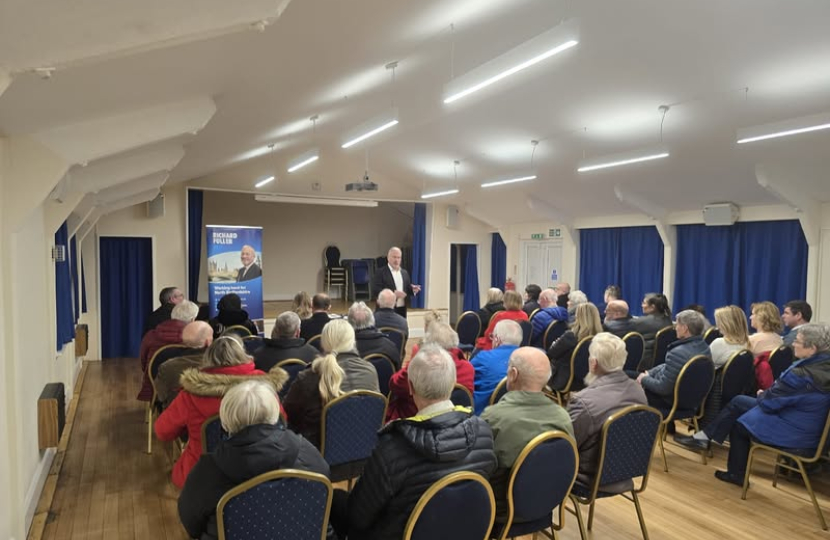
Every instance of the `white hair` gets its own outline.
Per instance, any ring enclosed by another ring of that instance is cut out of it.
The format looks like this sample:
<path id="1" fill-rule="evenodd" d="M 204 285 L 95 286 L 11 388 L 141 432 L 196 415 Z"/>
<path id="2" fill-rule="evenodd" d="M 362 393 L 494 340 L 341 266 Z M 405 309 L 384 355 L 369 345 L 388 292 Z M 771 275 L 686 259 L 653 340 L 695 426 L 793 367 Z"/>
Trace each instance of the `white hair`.
<path id="1" fill-rule="evenodd" d="M 282 313 L 275 319 L 275 323 L 271 335 L 272 339 L 285 338 L 293 338 L 296 334 L 301 324 L 301 320 L 298 314 L 292 311 L 287 311 Z"/>
<path id="2" fill-rule="evenodd" d="M 222 399 L 220 407 L 220 418 L 223 428 L 232 435 L 249 426 L 260 424 L 276 424 L 279 418 L 280 411 L 279 400 L 273 386 L 265 381 L 249 380 L 235 385 L 227 391 Z"/>
<path id="3" fill-rule="evenodd" d="M 193 322 L 198 314 L 199 310 L 198 305 L 187 300 L 184 300 L 174 307 L 171 313 L 171 319 L 182 321 L 188 323 Z"/>
<path id="4" fill-rule="evenodd" d="M 362 301 L 353 303 L 349 309 L 348 314 L 348 320 L 355 330 L 362 330 L 376 326 L 373 313 L 369 307 Z"/>
<path id="5" fill-rule="evenodd" d="M 603 372 L 608 373 L 614 372 L 622 370 L 627 358 L 627 350 L 624 341 L 617 336 L 607 332 L 601 332 L 594 336 L 589 347 L 589 357 L 595 359 Z"/>
<path id="6" fill-rule="evenodd" d="M 457 333 L 448 323 L 437 321 L 430 324 L 424 339 L 424 344 L 431 344 L 436 345 L 446 350 L 450 350 L 459 347 L 459 337 Z"/>
<path id="7" fill-rule="evenodd" d="M 500 320 L 495 326 L 493 332 L 493 336 L 497 336 L 503 344 L 510 345 L 521 345 L 523 338 L 523 331 L 520 325 L 516 322 L 512 320 Z"/>
<path id="8" fill-rule="evenodd" d="M 383 289 L 379 294 L 377 300 L 377 307 L 385 309 L 388 308 L 394 308 L 396 301 L 395 295 L 393 291 L 389 289 Z"/>
<path id="9" fill-rule="evenodd" d="M 408 368 L 408 378 L 414 392 L 417 396 L 429 400 L 449 399 L 456 382 L 456 368 L 453 359 L 446 350 L 435 344 L 427 344 L 422 347 L 410 362 Z"/>

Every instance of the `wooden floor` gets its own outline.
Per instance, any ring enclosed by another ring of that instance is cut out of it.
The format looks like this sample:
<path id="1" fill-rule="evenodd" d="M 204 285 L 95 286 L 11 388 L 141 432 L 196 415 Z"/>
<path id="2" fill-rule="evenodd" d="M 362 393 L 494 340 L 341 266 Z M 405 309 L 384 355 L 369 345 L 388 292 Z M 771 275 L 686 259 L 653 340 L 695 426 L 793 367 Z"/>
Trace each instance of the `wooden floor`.
<path id="1" fill-rule="evenodd" d="M 110 360 L 88 365 L 73 428 L 44 535 L 45 539 L 183 539 L 188 538 L 178 521 L 176 505 L 177 491 L 169 480 L 173 459 L 169 446 L 156 441 L 152 456 L 144 452 L 146 433 L 142 405 L 134 399 L 140 384 L 137 360 Z M 641 500 L 651 538 L 656 540 L 725 538 L 754 540 L 758 538 L 807 539 L 830 539 L 830 534 L 821 530 L 801 482 L 783 481 L 778 489 L 772 488 L 769 479 L 771 467 L 765 464 L 759 468 L 760 475 L 753 476 L 747 502 L 740 499 L 740 489 L 717 481 L 712 472 L 724 464 L 725 450 L 717 449 L 708 467 L 700 464 L 698 457 L 668 443 L 670 473 L 663 473 L 659 457 L 655 457 L 649 485 Z M 637 539 L 641 537 L 633 505 L 619 497 L 598 502 L 592 538 Z M 830 490 L 826 471 L 818 483 L 823 509 L 830 520 Z M 569 515 L 561 539 L 578 539 L 579 535 L 575 518 Z"/>

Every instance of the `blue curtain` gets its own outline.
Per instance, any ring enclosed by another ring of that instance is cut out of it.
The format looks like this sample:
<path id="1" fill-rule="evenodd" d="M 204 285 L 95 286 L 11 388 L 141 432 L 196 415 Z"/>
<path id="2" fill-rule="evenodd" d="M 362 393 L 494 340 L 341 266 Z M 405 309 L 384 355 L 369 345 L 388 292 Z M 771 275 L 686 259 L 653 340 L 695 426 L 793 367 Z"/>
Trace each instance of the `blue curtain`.
<path id="1" fill-rule="evenodd" d="M 202 190 L 188 189 L 188 266 L 189 270 L 188 283 L 188 294 L 190 300 L 196 302 L 198 296 L 202 243 L 203 198 L 204 193 Z"/>
<path id="2" fill-rule="evenodd" d="M 101 237 L 100 242 L 100 283 L 102 358 L 137 357 L 140 347 L 144 318 L 153 310 L 152 255 L 152 241 L 148 238 L 116 237 Z"/>
<path id="3" fill-rule="evenodd" d="M 72 280 L 70 259 L 70 248 L 68 236 L 68 227 L 66 221 L 55 233 L 54 242 L 56 246 L 64 246 L 67 255 L 64 261 L 55 261 L 55 270 L 56 310 L 56 347 L 59 352 L 67 342 L 71 342 L 74 338 L 74 316 L 72 296 Z"/>
<path id="4" fill-rule="evenodd" d="M 73 305 L 74 323 L 77 323 L 80 316 L 80 296 L 78 276 L 78 248 L 76 235 L 71 238 L 70 272 L 71 270 Z"/>
<path id="5" fill-rule="evenodd" d="M 580 288 L 590 300 L 599 306 L 603 305 L 604 290 L 609 285 L 617 285 L 621 287 L 623 298 L 628 301 L 633 314 L 640 314 L 638 307 L 643 296 L 650 292 L 661 292 L 663 287 L 664 246 L 655 226 L 650 226 L 590 229 L 580 230 Z"/>
<path id="6" fill-rule="evenodd" d="M 496 287 L 503 290 L 507 275 L 507 261 L 506 257 L 507 255 L 506 246 L 499 233 L 495 232 L 492 236 L 491 251 L 492 255 L 491 264 L 491 287 Z"/>
<path id="7" fill-rule="evenodd" d="M 414 284 L 418 284 L 422 286 L 421 292 L 410 301 L 413 308 L 424 308 L 424 304 L 426 295 L 425 284 L 425 260 L 426 224 L 426 203 L 415 203 L 414 206 L 412 264 L 412 272 L 411 279 Z"/>
<path id="8" fill-rule="evenodd" d="M 477 264 L 477 245 L 464 245 L 462 252 L 464 255 L 464 279 L 463 288 L 464 294 L 463 311 L 478 311 L 480 307 L 479 288 Z"/>
<path id="9" fill-rule="evenodd" d="M 735 303 L 748 311 L 752 303 L 768 300 L 780 306 L 791 300 L 806 298 L 806 286 L 808 246 L 799 222 L 795 220 L 761 222 L 741 222 L 731 226 L 709 227 L 702 225 L 682 225 L 677 227 L 677 255 L 674 300 L 675 311 L 695 302 L 704 306 L 711 321 L 715 308 Z"/>

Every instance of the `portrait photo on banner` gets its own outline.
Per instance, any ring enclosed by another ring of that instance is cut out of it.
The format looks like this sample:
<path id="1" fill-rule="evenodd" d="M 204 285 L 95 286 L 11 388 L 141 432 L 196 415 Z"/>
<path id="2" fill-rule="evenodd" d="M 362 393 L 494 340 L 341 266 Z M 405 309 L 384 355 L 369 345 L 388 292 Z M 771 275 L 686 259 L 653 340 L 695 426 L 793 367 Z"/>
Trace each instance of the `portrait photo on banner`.
<path id="1" fill-rule="evenodd" d="M 206 225 L 206 248 L 210 312 L 212 317 L 218 313 L 217 303 L 223 296 L 233 293 L 239 296 L 242 302 L 242 309 L 248 312 L 249 317 L 262 330 L 263 309 L 262 268 L 262 227 Z"/>

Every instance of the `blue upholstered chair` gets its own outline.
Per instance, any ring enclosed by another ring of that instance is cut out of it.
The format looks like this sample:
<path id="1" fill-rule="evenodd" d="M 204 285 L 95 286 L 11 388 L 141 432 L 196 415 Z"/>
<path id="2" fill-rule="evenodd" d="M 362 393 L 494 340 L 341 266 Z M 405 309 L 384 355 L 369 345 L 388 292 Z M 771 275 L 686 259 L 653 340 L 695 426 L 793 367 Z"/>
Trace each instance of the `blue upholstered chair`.
<path id="1" fill-rule="evenodd" d="M 476 341 L 482 330 L 482 325 L 481 320 L 477 313 L 472 311 L 466 311 L 460 315 L 456 322 L 456 331 L 459 337 L 459 348 L 463 351 L 468 353 L 474 349 Z"/>
<path id="2" fill-rule="evenodd" d="M 570 376 L 568 382 L 562 390 L 558 390 L 554 389 L 558 402 L 564 406 L 567 401 L 567 397 L 570 392 L 574 392 L 584 388 L 584 380 L 589 371 L 589 348 L 593 338 L 589 336 L 579 341 L 571 356 L 570 367 Z"/>
<path id="3" fill-rule="evenodd" d="M 454 405 L 472 408 L 474 405 L 472 392 L 463 385 L 456 383 L 451 395 L 450 398 Z"/>
<path id="4" fill-rule="evenodd" d="M 754 357 L 749 350 L 741 350 L 733 353 L 721 369 L 716 370 L 713 386 L 706 400 L 704 415 L 699 422 L 703 428 L 716 418 L 725 404 L 729 403 L 733 397 L 744 394 L 751 395 L 755 382 Z"/>
<path id="5" fill-rule="evenodd" d="M 627 358 L 623 369 L 627 372 L 636 371 L 642 359 L 644 351 L 645 344 L 643 336 L 637 332 L 629 332 L 622 338 L 625 344 L 627 352 Z"/>
<path id="6" fill-rule="evenodd" d="M 656 442 L 662 429 L 662 416 L 656 409 L 642 405 L 633 405 L 613 414 L 604 422 L 601 434 L 599 454 L 596 469 L 598 473 L 588 485 L 577 481 L 572 488 L 571 495 L 579 525 L 581 537 L 585 540 L 587 536 L 579 505 L 589 505 L 588 530 L 592 527 L 595 503 L 597 499 L 620 495 L 634 503 L 644 540 L 648 540 L 648 534 L 638 495 L 646 489 L 651 460 Z M 601 487 L 642 477 L 639 487 L 634 486 L 629 495 L 625 492 L 602 492 Z"/>
<path id="7" fill-rule="evenodd" d="M 711 345 L 714 340 L 723 336 L 717 327 L 712 326 L 704 332 L 703 338 L 707 345 Z"/>
<path id="8" fill-rule="evenodd" d="M 369 266 L 365 260 L 359 259 L 351 259 L 342 261 L 348 271 L 348 282 L 352 300 L 357 300 L 358 294 L 364 294 L 368 300 L 372 297 L 371 286 L 371 278 Z"/>
<path id="9" fill-rule="evenodd" d="M 399 359 L 400 357 L 401 363 L 404 359 L 406 354 L 406 335 L 399 329 L 391 327 L 382 327 L 377 330 L 387 336 L 396 346 L 400 353 Z"/>
<path id="10" fill-rule="evenodd" d="M 567 323 L 563 321 L 557 321 L 553 320 L 547 327 L 544 332 L 543 339 L 543 347 L 547 352 L 553 344 L 568 328 Z"/>
<path id="11" fill-rule="evenodd" d="M 493 405 L 499 401 L 507 392 L 507 378 L 505 377 L 499 382 L 491 394 L 489 400 L 488 405 Z"/>
<path id="12" fill-rule="evenodd" d="M 578 452 L 575 441 L 566 433 L 559 431 L 551 431 L 540 434 L 529 442 L 518 456 L 511 471 L 507 494 L 508 517 L 504 523 L 496 523 L 491 536 L 500 540 L 542 532 L 550 538 L 555 538 L 555 531 L 561 530 L 564 525 L 565 505 L 578 472 Z M 555 525 L 552 519 L 553 510 L 559 506 L 559 523 Z M 546 529 L 551 531 L 548 536 Z"/>
<path id="13" fill-rule="evenodd" d="M 217 504 L 217 522 L 220 540 L 325 540 L 333 490 L 330 482 L 324 475 L 298 470 L 287 469 L 268 472 L 249 480 L 227 492 Z"/>
<path id="14" fill-rule="evenodd" d="M 163 363 L 174 358 L 181 356 L 190 349 L 187 345 L 181 344 L 168 344 L 157 349 L 147 365 L 147 369 L 153 392 L 151 399 L 146 408 L 146 422 L 148 426 L 147 439 L 147 453 L 152 454 L 153 426 L 155 416 L 161 412 L 161 403 L 159 402 L 155 382 L 157 376 L 160 368 Z"/>
<path id="15" fill-rule="evenodd" d="M 771 352 L 768 360 L 772 370 L 774 379 L 777 380 L 784 371 L 791 366 L 794 360 L 794 355 L 792 347 L 784 345 Z"/>
<path id="16" fill-rule="evenodd" d="M 371 455 L 377 443 L 377 432 L 382 427 L 386 415 L 387 401 L 385 396 L 376 392 L 360 390 L 350 392 L 331 401 L 324 406 L 322 414 L 320 448 L 321 453 L 332 469 L 331 478 L 333 482 L 349 480 L 349 488 L 353 479 L 361 473 L 363 464 Z"/>
<path id="17" fill-rule="evenodd" d="M 654 347 L 654 354 L 651 366 L 647 366 L 648 370 L 652 368 L 665 363 L 665 359 L 667 354 L 668 346 L 678 339 L 675 328 L 673 327 L 667 327 L 658 331 L 655 336 Z"/>
<path id="18" fill-rule="evenodd" d="M 378 380 L 380 393 L 385 396 L 389 396 L 389 385 L 391 377 L 396 371 L 395 366 L 391 359 L 387 356 L 381 353 L 375 353 L 366 356 L 364 359 L 372 364 L 376 369 Z"/>
<path id="19" fill-rule="evenodd" d="M 301 371 L 308 368 L 310 366 L 305 361 L 298 359 L 286 359 L 277 363 L 276 366 L 281 368 L 287 372 L 288 378 L 279 393 L 280 399 L 283 399 L 287 394 L 291 386 Z"/>
<path id="20" fill-rule="evenodd" d="M 201 429 L 201 438 L 202 454 L 212 453 L 216 447 L 223 438 L 227 438 L 228 434 L 222 427 L 219 414 L 208 417 L 202 424 Z"/>
<path id="21" fill-rule="evenodd" d="M 249 335 L 242 338 L 245 350 L 248 355 L 253 355 L 253 353 L 264 345 L 264 338 L 260 336 L 253 336 Z"/>
<path id="22" fill-rule="evenodd" d="M 313 336 L 307 340 L 307 344 L 308 344 L 314 347 L 319 351 L 322 352 L 321 335 L 322 334 L 318 334 Z"/>
<path id="23" fill-rule="evenodd" d="M 489 539 L 495 516 L 495 502 L 492 489 L 487 481 L 478 474 L 470 472 L 457 472 L 447 476 L 432 485 L 421 497 L 414 508 L 405 528 L 403 540 L 431 540 L 449 538 L 456 540 L 485 540 Z"/>
<path id="24" fill-rule="evenodd" d="M 528 321 L 521 320 L 517 321 L 521 328 L 523 333 L 521 344 L 522 347 L 529 346 L 532 336 L 532 324 Z"/>

